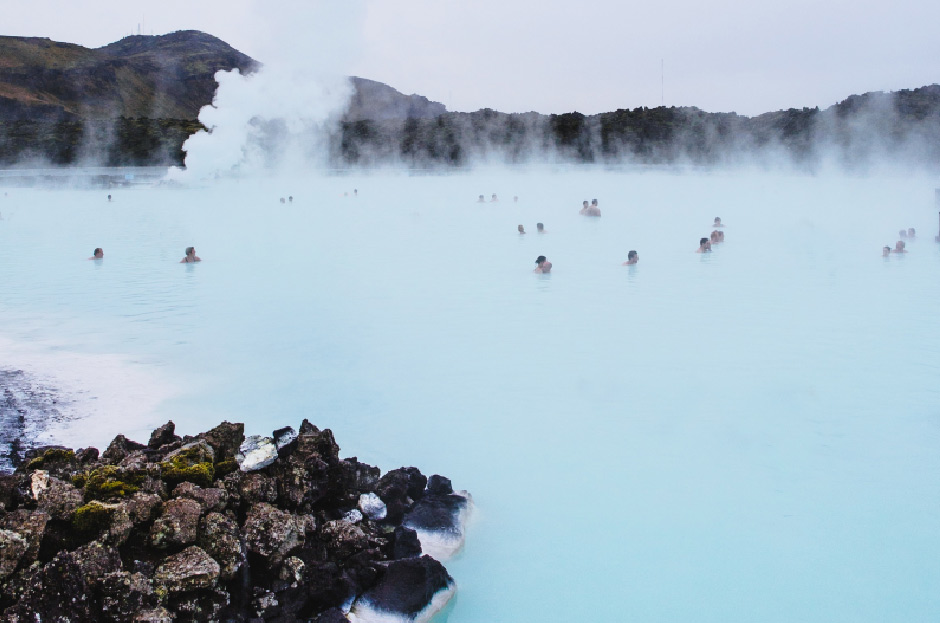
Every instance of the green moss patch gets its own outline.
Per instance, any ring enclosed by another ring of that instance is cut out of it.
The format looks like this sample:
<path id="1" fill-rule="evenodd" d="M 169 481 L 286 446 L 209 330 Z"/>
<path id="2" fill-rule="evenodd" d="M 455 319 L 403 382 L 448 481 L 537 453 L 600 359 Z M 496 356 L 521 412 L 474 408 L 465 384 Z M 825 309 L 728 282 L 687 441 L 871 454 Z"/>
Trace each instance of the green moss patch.
<path id="1" fill-rule="evenodd" d="M 113 510 L 97 502 L 91 502 L 75 510 L 72 521 L 73 528 L 79 533 L 84 534 L 98 533 L 110 526 Z"/>
<path id="2" fill-rule="evenodd" d="M 73 460 L 75 456 L 74 450 L 54 448 L 45 451 L 42 455 L 33 459 L 27 464 L 27 468 L 31 470 L 35 469 L 39 469 L 49 464 L 67 462 Z"/>
<path id="3" fill-rule="evenodd" d="M 84 474 L 84 496 L 86 501 L 99 500 L 108 500 L 126 497 L 133 494 L 139 490 L 139 486 L 145 477 L 141 474 L 122 472 L 114 466 L 105 466 Z M 73 478 L 73 483 L 77 480 Z"/>
<path id="4" fill-rule="evenodd" d="M 236 472 L 239 468 L 238 462 L 233 457 L 219 462 L 215 466 L 215 477 L 219 479 L 223 478 L 230 473 Z"/>
<path id="5" fill-rule="evenodd" d="M 163 479 L 171 489 L 178 484 L 185 481 L 191 482 L 201 487 L 210 487 L 215 477 L 215 467 L 211 461 L 199 461 L 204 458 L 197 448 L 180 453 L 161 463 L 162 475 Z"/>

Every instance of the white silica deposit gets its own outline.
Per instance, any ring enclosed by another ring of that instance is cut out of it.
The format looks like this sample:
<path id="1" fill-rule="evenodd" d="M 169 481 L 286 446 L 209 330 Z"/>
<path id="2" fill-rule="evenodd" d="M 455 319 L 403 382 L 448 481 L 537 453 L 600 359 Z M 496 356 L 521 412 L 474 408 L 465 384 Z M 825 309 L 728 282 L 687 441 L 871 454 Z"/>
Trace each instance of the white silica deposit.
<path id="1" fill-rule="evenodd" d="M 270 465 L 277 459 L 278 453 L 278 448 L 273 438 L 257 435 L 252 435 L 246 437 L 235 457 L 241 470 L 247 472 L 261 469 Z"/>
<path id="2" fill-rule="evenodd" d="M 361 494 L 358 504 L 360 511 L 368 518 L 375 521 L 384 519 L 387 514 L 387 508 L 385 503 L 379 496 L 374 493 Z"/>

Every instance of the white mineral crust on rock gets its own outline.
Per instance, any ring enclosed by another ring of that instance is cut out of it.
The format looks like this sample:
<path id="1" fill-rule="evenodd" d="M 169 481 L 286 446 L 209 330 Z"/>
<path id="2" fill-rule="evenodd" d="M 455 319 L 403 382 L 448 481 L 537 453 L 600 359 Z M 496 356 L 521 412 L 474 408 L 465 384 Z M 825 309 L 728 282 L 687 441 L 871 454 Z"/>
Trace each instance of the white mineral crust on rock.
<path id="1" fill-rule="evenodd" d="M 343 519 L 344 520 L 354 524 L 360 522 L 363 518 L 363 514 L 357 509 L 353 509 L 344 514 Z"/>
<path id="2" fill-rule="evenodd" d="M 49 472 L 44 470 L 37 470 L 32 473 L 30 480 L 30 492 L 33 499 L 38 500 L 40 495 L 49 487 Z"/>
<path id="3" fill-rule="evenodd" d="M 386 505 L 376 493 L 368 493 L 360 495 L 359 508 L 363 514 L 373 520 L 380 520 L 385 518 L 387 514 L 387 510 Z"/>
<path id="4" fill-rule="evenodd" d="M 242 471 L 248 472 L 263 468 L 271 464 L 277 459 L 278 453 L 278 449 L 271 437 L 265 437 L 257 435 L 253 435 L 245 438 L 239 449 L 239 453 L 235 457 Z"/>

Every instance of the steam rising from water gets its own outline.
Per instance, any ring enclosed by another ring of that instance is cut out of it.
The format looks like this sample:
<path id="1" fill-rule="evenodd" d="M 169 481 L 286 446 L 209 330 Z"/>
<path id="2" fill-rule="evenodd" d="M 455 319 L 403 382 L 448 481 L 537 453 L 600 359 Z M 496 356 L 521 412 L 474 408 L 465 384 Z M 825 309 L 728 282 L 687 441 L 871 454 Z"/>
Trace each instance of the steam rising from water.
<path id="1" fill-rule="evenodd" d="M 219 86 L 212 105 L 203 107 L 198 119 L 211 130 L 196 133 L 184 143 L 186 171 L 172 170 L 171 179 L 201 179 L 234 173 L 246 173 L 276 167 L 289 170 L 326 163 L 326 129 L 345 110 L 351 91 L 347 76 L 349 63 L 358 40 L 363 6 L 362 1 L 342 2 L 288 0 L 277 4 L 254 2 L 248 14 L 251 31 L 257 35 L 254 47 L 245 51 L 264 64 L 260 71 L 251 75 L 243 75 L 237 70 L 217 72 Z"/>

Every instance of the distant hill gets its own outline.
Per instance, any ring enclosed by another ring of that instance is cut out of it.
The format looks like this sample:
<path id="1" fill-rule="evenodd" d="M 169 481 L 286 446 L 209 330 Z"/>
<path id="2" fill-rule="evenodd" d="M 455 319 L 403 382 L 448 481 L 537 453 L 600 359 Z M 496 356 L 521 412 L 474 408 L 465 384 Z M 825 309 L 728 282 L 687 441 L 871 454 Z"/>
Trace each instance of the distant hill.
<path id="1" fill-rule="evenodd" d="M 426 97 L 418 95 L 404 95 L 395 89 L 382 83 L 357 77 L 351 77 L 354 90 L 344 119 L 348 121 L 373 120 L 382 121 L 394 119 L 432 119 L 447 112 L 446 107 L 442 104 L 428 100 Z"/>
<path id="2" fill-rule="evenodd" d="M 811 172 L 829 164 L 860 170 L 883 163 L 940 170 L 940 85 L 933 85 L 890 93 L 879 92 L 854 95 L 826 109 L 810 108 L 781 110 L 751 117 L 730 113 L 709 113 L 693 107 L 639 107 L 586 116 L 577 112 L 546 115 L 535 113 L 509 114 L 487 109 L 469 113 L 447 112 L 433 119 L 412 119 L 394 122 L 375 119 L 343 122 L 337 143 L 340 165 L 370 166 L 393 162 L 415 168 L 468 166 L 478 162 L 521 164 L 529 162 L 553 162 L 609 164 L 760 165 L 769 166 L 788 165 Z"/>
<path id="3" fill-rule="evenodd" d="M 180 148 L 188 136 L 204 127 L 197 121 L 200 108 L 212 103 L 217 84 L 214 78 L 216 71 L 238 69 L 244 73 L 256 72 L 262 65 L 214 36 L 197 31 L 181 31 L 159 36 L 130 36 L 96 50 L 37 37 L 0 37 L 0 165 L 34 159 L 59 164 L 85 163 L 106 164 L 182 164 L 185 155 Z M 429 119 L 446 112 L 445 106 L 418 95 L 405 95 L 382 83 L 355 77 L 351 78 L 354 89 L 346 119 L 353 121 L 367 119 L 388 120 Z"/>
<path id="4" fill-rule="evenodd" d="M 244 73 L 256 71 L 260 64 L 216 37 L 197 31 L 181 31 L 161 36 L 131 36 L 97 49 L 32 37 L 0 37 L 0 121 L 34 120 L 41 121 L 130 118 L 175 119 L 196 119 L 201 107 L 211 103 L 217 86 L 214 76 L 217 71 L 237 68 Z M 347 116 L 349 120 L 373 119 L 380 120 L 435 117 L 447 111 L 444 106 L 419 95 L 405 95 L 382 83 L 353 76 L 354 91 Z"/>
<path id="5" fill-rule="evenodd" d="M 693 107 L 642 107 L 589 115 L 573 112 L 547 115 L 538 113 L 508 114 L 489 109 L 468 113 L 452 112 L 420 95 L 406 95 L 381 82 L 352 77 L 353 92 L 347 111 L 329 138 L 331 166 L 342 167 L 400 164 L 412 167 L 462 167 L 479 161 L 517 163 L 548 161 L 613 164 L 632 163 L 713 165 L 787 162 L 810 170 L 831 162 L 862 168 L 877 160 L 940 168 L 940 85 L 889 93 L 856 94 L 826 109 L 810 108 L 783 110 L 750 117 L 729 113 L 709 113 Z M 35 159 L 56 164 L 183 164 L 182 144 L 191 134 L 204 128 L 197 119 L 200 108 L 211 103 L 217 86 L 213 76 L 219 70 L 257 71 L 262 65 L 216 37 L 197 31 L 182 31 L 160 36 L 131 36 L 97 49 L 31 37 L 0 37 L 0 165 Z M 276 120 L 258 126 L 259 144 L 278 145 L 277 134 L 286 130 Z M 264 131 L 270 131 L 272 140 L 265 142 Z"/>
<path id="6" fill-rule="evenodd" d="M 197 31 L 182 31 L 160 36 L 130 36 L 101 48 L 89 49 L 73 44 L 56 42 L 41 38 L 0 37 L 0 120 L 35 120 L 39 121 L 120 118 L 195 119 L 201 107 L 211 102 L 217 86 L 213 76 L 217 71 L 237 68 L 244 72 L 255 71 L 259 63 L 217 38 Z"/>

